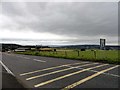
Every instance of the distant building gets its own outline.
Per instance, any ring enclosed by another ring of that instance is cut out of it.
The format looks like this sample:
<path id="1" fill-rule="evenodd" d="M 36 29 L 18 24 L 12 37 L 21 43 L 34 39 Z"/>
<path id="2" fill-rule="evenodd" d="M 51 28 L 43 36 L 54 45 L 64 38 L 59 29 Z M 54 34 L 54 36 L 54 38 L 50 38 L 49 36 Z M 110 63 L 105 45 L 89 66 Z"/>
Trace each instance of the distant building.
<path id="1" fill-rule="evenodd" d="M 39 51 L 54 51 L 54 49 L 52 48 L 40 48 Z"/>
<path id="2" fill-rule="evenodd" d="M 100 39 L 100 48 L 101 50 L 105 50 L 106 39 Z"/>
<path id="3" fill-rule="evenodd" d="M 29 48 L 18 48 L 14 50 L 18 52 L 23 52 L 31 49 Z"/>

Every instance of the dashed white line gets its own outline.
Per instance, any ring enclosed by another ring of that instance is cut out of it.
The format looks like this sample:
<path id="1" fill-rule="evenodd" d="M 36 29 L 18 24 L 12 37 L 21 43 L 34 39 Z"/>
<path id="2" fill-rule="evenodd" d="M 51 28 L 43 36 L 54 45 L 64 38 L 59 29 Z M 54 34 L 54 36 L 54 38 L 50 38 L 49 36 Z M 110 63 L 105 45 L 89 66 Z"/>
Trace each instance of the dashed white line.
<path id="1" fill-rule="evenodd" d="M 20 56 L 15 56 L 18 57 L 22 57 Z"/>
<path id="2" fill-rule="evenodd" d="M 43 62 L 47 62 L 43 60 L 33 59 L 34 61 Z M 31 58 L 19 56 L 15 56 L 18 57 L 28 59 L 29 59 Z"/>
<path id="3" fill-rule="evenodd" d="M 116 77 L 120 77 L 120 75 L 113 74 L 109 73 L 103 73 L 103 74 L 112 76 Z M 36 59 L 32 59 L 35 61 L 42 62 L 47 62 L 45 61 Z M 94 72 L 98 72 L 100 71 L 93 70 L 89 70 L 88 71 Z M 85 69 L 83 68 L 78 68 L 80 67 L 77 68 L 76 66 L 76 69 Z M 25 57 L 22 58 L 29 59 L 31 58 Z M 15 56 L 18 57 L 23 57 L 21 56 Z M 10 54 L 5 54 L 8 55 L 12 55 Z M 67 67 L 71 67 L 73 66 L 69 66 Z M 1 60 L 0 63 L 2 64 Z M 108 63 L 108 65 L 109 65 L 109 64 Z M 9 69 L 8 70 L 9 72 Z"/>
<path id="4" fill-rule="evenodd" d="M 47 62 L 45 61 L 36 59 L 32 59 L 35 61 L 42 62 Z"/>
<path id="5" fill-rule="evenodd" d="M 25 57 L 22 58 L 29 59 L 31 58 Z"/>

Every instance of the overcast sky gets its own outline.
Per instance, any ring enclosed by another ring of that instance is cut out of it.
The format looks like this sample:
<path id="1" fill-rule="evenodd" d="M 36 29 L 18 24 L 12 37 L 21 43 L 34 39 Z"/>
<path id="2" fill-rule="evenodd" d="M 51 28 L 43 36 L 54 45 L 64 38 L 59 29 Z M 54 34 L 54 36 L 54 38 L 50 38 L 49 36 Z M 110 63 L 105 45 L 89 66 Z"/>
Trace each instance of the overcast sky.
<path id="1" fill-rule="evenodd" d="M 0 42 L 12 43 L 25 44 L 31 44 L 37 45 L 35 44 L 52 45 L 57 45 L 78 44 L 99 44 L 99 40 L 100 38 L 104 38 L 107 40 L 107 44 L 117 45 L 118 43 L 118 3 L 112 2 L 62 2 L 3 2 L 0 4 L 2 7 L 2 12 L 0 16 L 0 38 L 1 38 Z"/>

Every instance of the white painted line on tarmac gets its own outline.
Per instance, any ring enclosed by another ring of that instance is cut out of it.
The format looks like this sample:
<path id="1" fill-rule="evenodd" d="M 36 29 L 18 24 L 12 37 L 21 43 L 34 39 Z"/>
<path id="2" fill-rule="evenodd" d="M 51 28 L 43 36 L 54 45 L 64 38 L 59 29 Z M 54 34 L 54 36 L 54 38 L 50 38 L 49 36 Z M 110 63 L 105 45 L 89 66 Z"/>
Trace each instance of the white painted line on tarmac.
<path id="1" fill-rule="evenodd" d="M 16 55 L 16 57 L 20 57 L 23 58 L 23 56 L 18 55 L 20 56 Z"/>
<path id="2" fill-rule="evenodd" d="M 18 57 L 22 57 L 20 56 L 15 56 Z"/>
<path id="3" fill-rule="evenodd" d="M 116 77 L 120 77 L 120 75 L 113 74 L 109 73 L 103 73 L 103 74 Z"/>
<path id="4" fill-rule="evenodd" d="M 31 58 L 25 57 L 22 58 L 29 59 Z"/>
<path id="5" fill-rule="evenodd" d="M 103 74 L 116 77 L 120 77 L 120 75 L 113 74 L 109 73 L 103 73 Z M 100 71 L 93 70 L 89 70 L 87 71 L 94 72 L 98 72 Z M 80 70 L 85 68 L 78 67 L 74 67 L 77 69 L 81 69 Z M 71 67 L 73 66 L 69 66 L 67 67 Z M 109 64 L 108 63 L 108 65 L 109 65 Z M 119 68 L 119 65 L 118 66 Z"/>
<path id="6" fill-rule="evenodd" d="M 42 62 L 47 62 L 45 61 L 36 59 L 32 59 L 35 61 Z"/>
<path id="7" fill-rule="evenodd" d="M 15 76 L 12 72 L 12 70 L 11 72 L 5 64 L 3 64 L 3 63 L 0 59 L 0 62 L 2 65 L 6 70 L 6 71 L 14 76 Z"/>

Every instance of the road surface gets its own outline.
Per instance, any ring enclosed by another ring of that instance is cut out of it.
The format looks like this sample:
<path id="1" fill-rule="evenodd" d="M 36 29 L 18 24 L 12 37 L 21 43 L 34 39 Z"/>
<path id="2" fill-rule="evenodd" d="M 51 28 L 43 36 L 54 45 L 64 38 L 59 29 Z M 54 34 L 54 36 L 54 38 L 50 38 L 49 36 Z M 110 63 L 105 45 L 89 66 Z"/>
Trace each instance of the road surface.
<path id="1" fill-rule="evenodd" d="M 119 65 L 108 64 L 102 63 L 85 61 L 75 60 L 62 59 L 58 58 L 46 57 L 38 56 L 22 55 L 6 53 L 3 53 L 2 56 L 2 64 L 4 65 L 5 69 L 7 68 L 9 73 L 13 74 L 16 78 L 22 82 L 26 88 L 35 88 L 39 90 L 39 88 L 58 88 L 64 90 L 64 89 L 67 90 L 71 88 L 115 88 L 119 88 L 119 85 L 118 80 L 120 79 L 120 75 L 118 73 Z"/>

